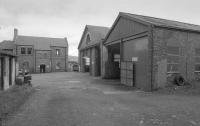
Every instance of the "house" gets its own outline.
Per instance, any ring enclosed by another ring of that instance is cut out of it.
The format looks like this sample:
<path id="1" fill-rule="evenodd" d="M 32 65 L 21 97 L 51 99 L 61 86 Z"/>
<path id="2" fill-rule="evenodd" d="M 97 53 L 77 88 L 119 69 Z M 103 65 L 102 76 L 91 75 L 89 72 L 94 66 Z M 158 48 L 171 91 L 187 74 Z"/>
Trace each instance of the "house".
<path id="1" fill-rule="evenodd" d="M 5 90 L 7 89 L 11 86 L 15 84 L 16 72 L 16 56 L 9 52 L 2 50 L 0 50 L 0 90 Z"/>
<path id="2" fill-rule="evenodd" d="M 80 71 L 83 72 L 90 72 L 90 75 L 95 76 L 100 76 L 101 70 L 101 45 L 103 40 L 108 32 L 109 28 L 105 27 L 99 26 L 86 25 L 80 41 L 79 44 L 78 48 L 79 52 L 79 57 Z"/>
<path id="3" fill-rule="evenodd" d="M 28 36 L 18 35 L 18 31 L 16 28 L 14 31 L 14 41 L 16 45 L 16 53 L 18 57 L 19 67 L 20 70 L 24 70 L 28 71 L 32 73 L 39 73 L 52 72 L 67 71 L 68 63 L 68 43 L 67 38 L 54 38 L 42 37 Z"/>
<path id="4" fill-rule="evenodd" d="M 119 78 L 122 84 L 134 86 L 143 90 L 151 90 L 164 87 L 169 83 L 171 83 L 177 76 L 181 76 L 185 80 L 190 82 L 191 81 L 200 78 L 200 26 L 196 25 L 163 19 L 145 16 L 126 13 L 120 12 L 117 18 L 108 33 L 103 43 L 102 52 L 103 52 L 102 65 L 102 78 Z M 121 62 L 118 62 L 117 58 L 119 58 Z"/>

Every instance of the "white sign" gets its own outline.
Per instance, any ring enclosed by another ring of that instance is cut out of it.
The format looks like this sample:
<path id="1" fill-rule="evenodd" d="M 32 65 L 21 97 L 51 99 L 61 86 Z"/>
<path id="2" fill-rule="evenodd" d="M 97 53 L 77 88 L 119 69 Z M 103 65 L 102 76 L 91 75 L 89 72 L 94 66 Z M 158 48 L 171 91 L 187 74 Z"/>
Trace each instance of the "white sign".
<path id="1" fill-rule="evenodd" d="M 137 62 L 138 61 L 138 57 L 132 57 L 132 61 L 135 62 Z"/>

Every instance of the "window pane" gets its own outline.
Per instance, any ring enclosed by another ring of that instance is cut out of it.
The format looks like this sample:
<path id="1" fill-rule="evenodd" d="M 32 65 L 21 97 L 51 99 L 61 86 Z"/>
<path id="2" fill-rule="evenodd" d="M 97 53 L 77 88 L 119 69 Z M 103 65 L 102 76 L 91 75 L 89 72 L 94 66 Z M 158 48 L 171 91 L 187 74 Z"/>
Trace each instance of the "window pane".
<path id="1" fill-rule="evenodd" d="M 179 55 L 180 54 L 180 50 L 179 47 L 168 46 L 167 49 L 167 53 L 170 54 Z"/>
<path id="2" fill-rule="evenodd" d="M 195 67 L 195 71 L 200 71 L 200 64 L 196 64 Z"/>
<path id="3" fill-rule="evenodd" d="M 179 56 L 167 56 L 167 63 L 179 63 Z"/>
<path id="4" fill-rule="evenodd" d="M 28 48 L 28 54 L 32 54 L 32 48 Z"/>
<path id="5" fill-rule="evenodd" d="M 179 72 L 179 64 L 168 64 L 167 67 L 167 72 Z"/>
<path id="6" fill-rule="evenodd" d="M 195 51 L 195 56 L 200 56 L 200 48 L 196 48 Z"/>
<path id="7" fill-rule="evenodd" d="M 56 49 L 56 55 L 59 56 L 60 54 L 60 49 Z"/>
<path id="8" fill-rule="evenodd" d="M 26 50 L 26 49 L 22 47 L 21 50 L 21 54 L 25 54 Z"/>

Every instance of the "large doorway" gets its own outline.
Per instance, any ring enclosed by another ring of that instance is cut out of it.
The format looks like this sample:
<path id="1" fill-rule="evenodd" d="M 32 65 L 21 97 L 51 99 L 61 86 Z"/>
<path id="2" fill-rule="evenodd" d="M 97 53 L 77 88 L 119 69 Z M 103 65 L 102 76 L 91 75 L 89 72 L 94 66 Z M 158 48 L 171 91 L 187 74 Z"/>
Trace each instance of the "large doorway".
<path id="1" fill-rule="evenodd" d="M 45 66 L 45 64 L 41 64 L 40 67 L 40 73 L 45 73 L 46 64 Z"/>
<path id="2" fill-rule="evenodd" d="M 12 58 L 9 58 L 9 86 L 13 85 L 12 84 Z"/>

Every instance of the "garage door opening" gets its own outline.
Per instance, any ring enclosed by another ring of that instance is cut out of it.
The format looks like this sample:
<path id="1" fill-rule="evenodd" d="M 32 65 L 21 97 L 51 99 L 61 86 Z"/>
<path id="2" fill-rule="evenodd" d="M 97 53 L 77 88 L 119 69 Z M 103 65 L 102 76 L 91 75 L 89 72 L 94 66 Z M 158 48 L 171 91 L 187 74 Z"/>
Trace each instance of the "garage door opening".
<path id="1" fill-rule="evenodd" d="M 113 79 L 120 79 L 120 43 L 118 43 L 116 44 L 110 45 L 106 48 L 108 48 L 108 61 L 106 63 L 107 74 L 108 78 Z"/>

